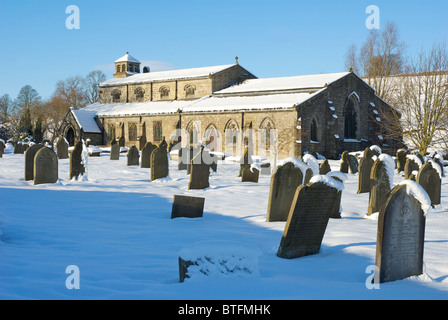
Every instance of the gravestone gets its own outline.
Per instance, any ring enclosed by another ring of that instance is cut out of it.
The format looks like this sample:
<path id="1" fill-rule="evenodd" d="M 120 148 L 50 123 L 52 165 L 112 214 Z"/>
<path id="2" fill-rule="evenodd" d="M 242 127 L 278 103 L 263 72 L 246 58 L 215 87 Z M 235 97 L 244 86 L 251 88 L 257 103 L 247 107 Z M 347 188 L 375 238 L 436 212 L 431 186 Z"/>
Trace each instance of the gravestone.
<path id="1" fill-rule="evenodd" d="M 271 175 L 271 165 L 268 161 L 268 163 L 261 163 L 260 166 L 261 169 L 260 174 L 263 175 Z"/>
<path id="2" fill-rule="evenodd" d="M 78 141 L 75 145 L 70 157 L 70 180 L 74 179 L 72 178 L 78 179 L 80 175 L 84 175 L 85 171 L 85 167 L 83 163 L 82 155 L 83 151 L 83 145 L 82 141 Z"/>
<path id="3" fill-rule="evenodd" d="M 287 221 L 288 216 L 295 193 L 297 188 L 302 184 L 303 178 L 302 170 L 298 168 L 292 162 L 288 162 L 278 167 L 271 177 L 270 191 L 268 201 L 267 217 L 266 221 L 270 222 L 279 221 Z"/>
<path id="4" fill-rule="evenodd" d="M 298 187 L 295 194 L 277 254 L 280 257 L 290 259 L 308 255 L 316 254 L 319 252 L 332 209 L 337 198 L 338 190 L 322 182 L 318 182 Z"/>
<path id="5" fill-rule="evenodd" d="M 307 168 L 305 172 L 305 179 L 304 177 L 303 185 L 307 185 L 310 181 L 313 176 L 313 170 L 311 168 Z"/>
<path id="6" fill-rule="evenodd" d="M 249 166 L 253 163 L 252 161 L 251 152 L 250 154 L 249 149 L 246 145 L 245 149 L 244 154 L 240 161 L 240 164 L 238 177 L 241 177 L 243 169 L 247 166 L 249 165 Z"/>
<path id="7" fill-rule="evenodd" d="M 139 165 L 139 159 L 140 157 L 138 148 L 134 145 L 128 150 L 127 157 L 127 166 L 138 165 Z"/>
<path id="8" fill-rule="evenodd" d="M 379 212 L 381 206 L 386 200 L 389 193 L 391 189 L 390 178 L 387 171 L 385 163 L 378 158 L 373 164 L 370 177 L 371 181 L 371 187 L 369 197 L 369 202 L 367 215 L 369 216 L 376 212 Z"/>
<path id="9" fill-rule="evenodd" d="M 69 146 L 65 138 L 61 136 L 60 136 L 56 145 L 57 155 L 59 159 L 66 159 L 69 157 L 69 153 L 68 150 Z"/>
<path id="10" fill-rule="evenodd" d="M 151 168 L 151 163 L 150 158 L 151 160 L 151 154 L 157 147 L 150 142 L 147 142 L 146 144 L 141 151 L 141 168 Z"/>
<path id="11" fill-rule="evenodd" d="M 418 171 L 420 167 L 418 163 L 413 159 L 411 158 L 407 158 L 406 161 L 404 169 L 404 178 L 406 179 L 410 179 L 410 177 L 413 173 L 413 171 Z"/>
<path id="12" fill-rule="evenodd" d="M 442 162 L 439 157 L 435 157 L 434 156 L 433 161 L 439 166 L 442 177 L 445 177 L 444 167 Z"/>
<path id="13" fill-rule="evenodd" d="M 396 154 L 397 162 L 397 172 L 400 173 L 404 171 L 405 169 L 406 161 L 407 157 L 406 159 L 407 151 L 403 149 L 399 149 Z"/>
<path id="14" fill-rule="evenodd" d="M 138 147 L 141 152 L 145 146 L 146 146 L 147 142 L 146 136 L 144 135 L 138 137 L 139 147 Z"/>
<path id="15" fill-rule="evenodd" d="M 56 154 L 51 148 L 44 147 L 39 149 L 34 158 L 34 185 L 44 184 L 49 183 L 56 183 L 58 180 L 58 159 Z"/>
<path id="16" fill-rule="evenodd" d="M 171 219 L 182 217 L 191 218 L 199 218 L 203 216 L 203 212 L 204 208 L 205 198 L 198 197 L 194 197 L 178 195 L 174 195 L 173 204 L 172 208 Z"/>
<path id="17" fill-rule="evenodd" d="M 0 139 L 0 158 L 2 158 L 4 152 L 5 146 L 6 148 L 4 141 Z"/>
<path id="18" fill-rule="evenodd" d="M 243 168 L 241 176 L 241 182 L 251 182 L 258 183 L 260 171 L 256 168 L 250 165 L 249 165 L 244 168 Z"/>
<path id="19" fill-rule="evenodd" d="M 24 179 L 25 181 L 29 181 L 34 179 L 34 158 L 38 151 L 43 148 L 46 147 L 41 144 L 35 144 L 29 148 L 28 149 L 25 154 L 25 162 L 24 175 Z"/>
<path id="20" fill-rule="evenodd" d="M 348 154 L 348 160 L 350 173 L 354 174 L 358 173 L 358 166 L 359 164 L 357 159 L 356 156 Z"/>
<path id="21" fill-rule="evenodd" d="M 431 201 L 431 206 L 435 206 L 441 204 L 441 176 L 438 170 L 433 167 L 438 164 L 431 162 L 426 162 L 420 169 L 418 173 L 416 178 L 416 182 L 419 183 L 428 195 Z"/>
<path id="22" fill-rule="evenodd" d="M 189 161 L 186 166 L 187 174 L 189 175 L 191 171 L 191 160 L 195 158 L 198 153 L 200 153 L 200 151 L 201 149 L 197 147 L 192 147 L 189 149 L 189 153 L 187 155 L 187 159 L 190 159 L 187 161 Z"/>
<path id="23" fill-rule="evenodd" d="M 349 168 L 348 155 L 350 155 L 346 152 L 343 152 L 341 156 L 340 171 L 344 173 L 348 173 L 349 172 Z"/>
<path id="24" fill-rule="evenodd" d="M 157 147 L 151 154 L 151 174 L 150 172 L 151 181 L 167 177 L 169 173 L 169 165 L 167 149 L 162 147 Z"/>
<path id="25" fill-rule="evenodd" d="M 121 147 L 125 147 L 125 139 L 123 135 L 122 137 L 120 137 L 118 141 L 118 145 Z"/>
<path id="26" fill-rule="evenodd" d="M 422 204 L 412 195 L 407 192 L 407 185 L 397 185 L 391 192 L 384 205 L 379 212 L 378 221 L 376 256 L 376 262 L 377 272 L 374 277 L 381 283 L 403 279 L 412 276 L 423 274 L 423 260 L 425 225 L 425 215 L 422 209 Z M 407 182 L 416 184 L 417 183 L 409 181 Z"/>
<path id="27" fill-rule="evenodd" d="M 200 152 L 191 160 L 191 166 L 190 179 L 188 188 L 189 190 L 194 189 L 204 189 L 209 187 L 210 164 L 205 163 L 204 159 L 206 158 L 205 153 L 209 153 L 206 151 L 204 151 L 204 147 L 202 147 Z"/>
<path id="28" fill-rule="evenodd" d="M 319 174 L 321 175 L 325 175 L 330 172 L 331 172 L 331 168 L 327 159 L 324 159 L 322 163 L 320 164 L 319 169 Z"/>
<path id="29" fill-rule="evenodd" d="M 371 184 L 371 172 L 374 162 L 374 160 L 369 156 L 361 158 L 358 168 L 358 189 L 357 193 L 359 194 L 366 193 L 370 192 Z"/>
<path id="30" fill-rule="evenodd" d="M 23 143 L 19 142 L 18 141 L 15 145 L 14 150 L 14 154 L 24 154 L 27 145 Z"/>
<path id="31" fill-rule="evenodd" d="M 110 160 L 119 160 L 120 156 L 121 146 L 115 143 L 111 145 Z"/>

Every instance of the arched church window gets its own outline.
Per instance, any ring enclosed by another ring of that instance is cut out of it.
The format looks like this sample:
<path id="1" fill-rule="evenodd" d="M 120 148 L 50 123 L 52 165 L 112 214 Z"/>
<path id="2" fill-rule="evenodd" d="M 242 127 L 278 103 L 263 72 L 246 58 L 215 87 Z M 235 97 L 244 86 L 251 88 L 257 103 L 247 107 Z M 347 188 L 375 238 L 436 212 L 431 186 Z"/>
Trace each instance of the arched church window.
<path id="1" fill-rule="evenodd" d="M 162 99 L 167 98 L 169 97 L 170 89 L 168 87 L 164 86 L 159 89 L 160 97 Z"/>
<path id="2" fill-rule="evenodd" d="M 120 102 L 121 91 L 117 89 L 113 90 L 111 94 L 113 102 L 115 103 Z"/>
<path id="3" fill-rule="evenodd" d="M 354 99 L 349 98 L 351 99 L 348 99 L 345 111 L 344 122 L 344 137 L 347 139 L 357 139 L 357 135 L 358 125 L 357 117 L 358 117 Z"/>
<path id="4" fill-rule="evenodd" d="M 186 97 L 194 96 L 195 92 L 196 89 L 194 85 L 188 84 L 190 85 L 186 85 L 185 88 L 184 87 Z"/>
<path id="5" fill-rule="evenodd" d="M 311 122 L 310 134 L 310 138 L 312 141 L 317 142 L 319 141 L 318 134 L 318 125 L 317 120 L 318 119 L 314 118 L 313 119 Z"/>
<path id="6" fill-rule="evenodd" d="M 145 91 L 141 88 L 140 87 L 136 88 L 134 92 L 136 97 L 137 102 L 138 101 L 142 101 L 143 100 Z"/>

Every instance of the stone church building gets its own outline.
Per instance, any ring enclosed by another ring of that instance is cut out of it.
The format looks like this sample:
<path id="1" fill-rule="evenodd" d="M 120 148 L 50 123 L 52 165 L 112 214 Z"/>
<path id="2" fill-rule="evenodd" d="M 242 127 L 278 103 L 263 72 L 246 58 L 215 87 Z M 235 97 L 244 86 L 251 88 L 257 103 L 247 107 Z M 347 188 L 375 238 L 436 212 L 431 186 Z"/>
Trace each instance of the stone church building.
<path id="1" fill-rule="evenodd" d="M 253 154 L 273 158 L 299 157 L 308 152 L 316 152 L 330 159 L 337 159 L 343 151 L 358 151 L 375 144 L 381 147 L 385 152 L 394 153 L 401 146 L 398 142 L 385 140 L 382 136 L 388 136 L 379 127 L 379 114 L 394 110 L 376 95 L 374 89 L 352 72 L 260 79 L 240 65 L 237 58 L 235 64 L 188 69 L 153 72 L 147 67 L 142 67 L 140 62 L 128 53 L 115 62 L 115 72 L 113 78 L 99 84 L 100 102 L 88 106 L 80 110 L 70 110 L 64 122 L 62 132 L 71 145 L 78 139 L 90 139 L 93 145 L 110 145 L 111 141 L 119 141 L 127 146 L 140 145 L 146 140 L 159 145 L 163 139 L 172 146 L 181 141 L 182 147 L 204 143 L 212 151 L 240 155 L 246 145 L 250 147 Z"/>

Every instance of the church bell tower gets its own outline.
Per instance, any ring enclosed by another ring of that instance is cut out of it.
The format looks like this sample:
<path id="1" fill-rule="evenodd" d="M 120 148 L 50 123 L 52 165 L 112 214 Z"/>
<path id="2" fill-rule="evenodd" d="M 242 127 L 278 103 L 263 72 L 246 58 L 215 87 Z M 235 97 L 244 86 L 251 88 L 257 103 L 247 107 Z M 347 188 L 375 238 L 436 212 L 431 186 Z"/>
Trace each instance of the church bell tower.
<path id="1" fill-rule="evenodd" d="M 134 58 L 127 52 L 124 56 L 120 58 L 115 61 L 115 69 L 114 78 L 122 78 L 130 76 L 136 74 L 140 73 L 140 66 L 141 62 Z"/>

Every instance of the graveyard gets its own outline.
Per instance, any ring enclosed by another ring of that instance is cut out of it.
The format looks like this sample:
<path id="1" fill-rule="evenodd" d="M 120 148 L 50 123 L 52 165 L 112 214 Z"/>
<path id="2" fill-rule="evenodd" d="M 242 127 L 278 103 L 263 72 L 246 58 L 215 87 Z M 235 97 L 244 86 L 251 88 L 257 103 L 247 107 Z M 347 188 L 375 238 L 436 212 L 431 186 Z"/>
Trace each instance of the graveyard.
<path id="1" fill-rule="evenodd" d="M 439 175 L 433 172 L 424 176 L 427 166 L 420 172 L 390 170 L 390 156 L 377 154 L 369 164 L 374 192 L 372 196 L 358 185 L 360 174 L 365 181 L 366 172 L 362 165 L 354 169 L 348 156 L 346 164 L 339 160 L 325 161 L 331 171 L 319 174 L 316 159 L 306 156 L 302 162 L 295 159 L 283 159 L 279 163 L 279 175 L 275 177 L 256 163 L 244 168 L 232 156 L 218 162 L 213 170 L 202 163 L 192 165 L 190 174 L 162 149 L 152 152 L 151 165 L 139 165 L 143 160 L 143 154 L 121 152 L 111 155 L 110 148 L 98 156 L 85 157 L 84 149 L 75 151 L 76 164 L 60 154 L 54 163 L 55 153 L 47 148 L 40 154 L 42 146 L 31 147 L 36 166 L 46 159 L 53 161 L 38 183 L 30 178 L 25 153 L 18 153 L 8 144 L 0 160 L 0 299 L 217 299 L 293 300 L 302 299 L 448 299 L 448 176 L 441 177 L 439 204 L 429 197 L 423 199 L 413 187 L 432 183 Z M 68 266 L 76 266 L 79 270 L 79 289 L 69 289 L 66 284 Z M 401 261 L 416 267 L 409 276 L 396 280 L 386 271 L 403 268 Z M 379 258 L 385 271 L 381 279 L 393 279 L 372 285 L 373 268 Z M 423 266 L 413 260 L 412 250 L 423 256 Z M 163 161 L 162 175 L 153 168 L 154 161 Z M 276 191 L 271 191 L 271 184 L 287 183 Z M 392 225 L 402 217 L 406 223 L 399 228 Z M 286 202 L 291 202 L 294 214 L 289 216 Z M 414 175 L 412 182 L 404 182 L 404 175 Z M 302 240 L 301 236 L 314 232 L 312 239 Z M 193 184 L 189 177 L 200 177 Z M 302 248 L 308 240 L 312 246 Z M 379 229 L 382 237 L 378 242 Z"/>

